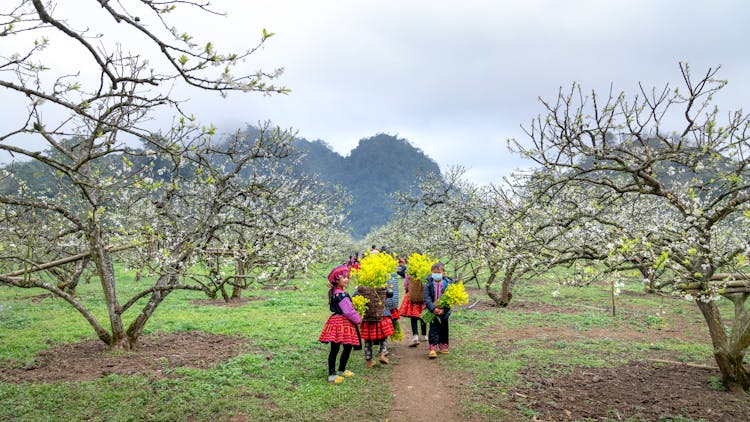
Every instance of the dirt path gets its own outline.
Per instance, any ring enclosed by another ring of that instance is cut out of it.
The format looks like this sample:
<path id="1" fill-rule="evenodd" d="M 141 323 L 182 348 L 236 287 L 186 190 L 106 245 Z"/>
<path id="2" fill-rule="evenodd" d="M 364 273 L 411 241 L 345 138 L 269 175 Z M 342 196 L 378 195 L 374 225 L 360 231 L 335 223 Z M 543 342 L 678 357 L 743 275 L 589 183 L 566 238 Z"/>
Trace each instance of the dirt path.
<path id="1" fill-rule="evenodd" d="M 436 382 L 437 379 L 447 379 L 441 376 L 441 369 L 438 361 L 447 357 L 439 355 L 437 359 L 431 360 L 427 358 L 428 346 L 426 341 L 415 347 L 407 347 L 411 341 L 411 335 L 407 317 L 402 327 L 404 331 L 404 341 L 397 343 L 391 343 L 389 350 L 392 367 L 391 387 L 393 398 L 389 422 L 413 421 L 419 422 L 441 420 L 448 421 L 461 420 L 457 412 L 457 406 L 455 394 L 445 383 Z"/>

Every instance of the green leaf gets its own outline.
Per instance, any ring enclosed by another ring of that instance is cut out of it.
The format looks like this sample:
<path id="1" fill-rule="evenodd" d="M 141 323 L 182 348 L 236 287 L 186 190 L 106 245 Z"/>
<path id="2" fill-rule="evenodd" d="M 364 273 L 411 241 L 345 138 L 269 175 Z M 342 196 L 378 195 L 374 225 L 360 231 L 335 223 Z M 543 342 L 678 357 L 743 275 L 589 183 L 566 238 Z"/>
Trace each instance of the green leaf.
<path id="1" fill-rule="evenodd" d="M 263 40 L 264 40 L 271 37 L 272 36 L 276 34 L 272 32 L 269 33 L 264 27 L 262 30 Z"/>
<path id="2" fill-rule="evenodd" d="M 179 59 L 180 64 L 184 66 L 187 62 L 188 61 L 188 57 L 184 54 L 180 56 Z"/>

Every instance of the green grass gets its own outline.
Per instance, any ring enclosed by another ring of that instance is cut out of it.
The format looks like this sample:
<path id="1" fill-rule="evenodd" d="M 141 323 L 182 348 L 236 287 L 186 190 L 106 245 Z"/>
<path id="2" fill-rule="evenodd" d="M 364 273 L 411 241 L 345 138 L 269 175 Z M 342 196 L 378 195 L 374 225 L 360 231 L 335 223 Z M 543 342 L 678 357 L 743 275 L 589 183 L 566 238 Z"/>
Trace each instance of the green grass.
<path id="1" fill-rule="evenodd" d="M 244 336 L 252 341 L 255 352 L 247 353 L 209 369 L 168 368 L 165 372 L 167 379 L 112 375 L 89 382 L 33 384 L 0 383 L 0 420 L 200 420 L 229 420 L 233 416 L 246 417 L 250 420 L 384 420 L 390 410 L 388 402 L 382 399 L 390 394 L 389 369 L 364 372 L 362 356 L 355 351 L 348 367 L 358 374 L 341 385 L 333 386 L 326 383 L 328 346 L 317 342 L 317 336 L 329 313 L 326 302 L 326 289 L 323 276 L 316 274 L 309 289 L 295 291 L 279 290 L 248 291 L 244 296 L 260 296 L 269 299 L 253 301 L 241 307 L 197 306 L 189 301 L 204 298 L 198 292 L 175 292 L 160 306 L 146 327 L 146 333 L 198 330 L 211 333 Z M 50 298 L 28 299 L 43 292 L 2 288 L 0 292 L 0 341 L 0 360 L 6 364 L 23 364 L 41 350 L 56 344 L 95 339 L 94 332 L 76 311 L 60 300 Z M 97 306 L 97 284 L 82 285 L 78 295 L 87 304 Z M 131 279 L 122 283 L 123 297 L 136 290 Z M 101 305 L 96 316 L 103 317 L 106 313 Z M 359 404 L 364 396 L 365 407 Z M 126 315 L 127 322 L 133 315 Z"/>
<path id="2" fill-rule="evenodd" d="M 246 417 L 250 420 L 385 420 L 390 412 L 390 367 L 365 371 L 361 352 L 354 352 L 348 367 L 358 375 L 335 387 L 325 383 L 328 346 L 317 343 L 317 336 L 329 313 L 326 304 L 325 267 L 297 281 L 300 290 L 247 290 L 244 295 L 264 298 L 240 307 L 200 306 L 190 301 L 205 298 L 201 293 L 184 291 L 172 293 L 148 322 L 145 333 L 191 331 L 244 336 L 252 341 L 252 350 L 210 369 L 164 368 L 165 378 L 111 375 L 88 382 L 32 384 L 0 383 L 0 420 L 171 420 L 220 421 Z M 557 288 L 554 281 L 518 284 L 513 300 L 535 305 L 526 309 L 472 309 L 456 310 L 451 320 L 452 353 L 436 363 L 461 383 L 452 386 L 464 416 L 482 420 L 527 420 L 540 414 L 520 403 L 510 403 L 507 394 L 524 383 L 521 371 L 532 368 L 554 378 L 577 368 L 614 366 L 651 356 L 701 364 L 712 362 L 711 344 L 673 339 L 663 333 L 679 321 L 704 331 L 703 319 L 693 303 L 655 295 L 642 295 L 640 283 L 629 283 L 617 299 L 617 314 L 612 316 L 609 286 L 604 283 L 583 287 L 560 286 L 557 299 L 550 294 Z M 25 365 L 41 350 L 60 344 L 95 339 L 94 332 L 81 316 L 64 301 L 47 296 L 42 291 L 0 288 L 0 362 L 4 365 Z M 106 326 L 106 310 L 101 302 L 98 283 L 80 285 L 78 296 Z M 138 290 L 133 273 L 121 270 L 120 298 L 126 298 Z M 624 331 L 643 334 L 626 341 L 615 334 Z M 125 314 L 126 324 L 137 314 L 138 304 Z M 473 299 L 489 300 L 483 293 L 477 292 Z M 710 380 L 713 389 L 719 387 L 718 378 Z M 730 310 L 729 303 L 721 303 L 723 311 Z"/>

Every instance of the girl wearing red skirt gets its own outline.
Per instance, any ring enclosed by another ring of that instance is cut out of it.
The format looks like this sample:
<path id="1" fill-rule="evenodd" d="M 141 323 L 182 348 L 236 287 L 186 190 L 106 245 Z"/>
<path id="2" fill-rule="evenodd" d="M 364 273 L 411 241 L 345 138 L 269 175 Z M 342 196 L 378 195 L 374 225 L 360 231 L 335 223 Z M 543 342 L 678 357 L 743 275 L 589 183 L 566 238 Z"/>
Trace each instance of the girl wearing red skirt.
<path id="1" fill-rule="evenodd" d="M 357 326 L 361 321 L 361 316 L 354 308 L 350 297 L 345 291 L 349 281 L 349 268 L 343 265 L 335 268 L 329 273 L 328 279 L 331 286 L 328 293 L 330 310 L 334 313 L 329 317 L 319 337 L 319 341 L 323 343 L 330 343 L 330 350 L 328 360 L 328 367 L 329 373 L 328 382 L 335 384 L 343 383 L 344 377 L 350 377 L 355 374 L 345 369 L 352 349 L 361 350 L 361 341 Z M 337 355 L 343 344 L 343 348 L 337 372 L 335 367 Z"/>
<path id="2" fill-rule="evenodd" d="M 365 366 L 370 369 L 376 365 L 373 359 L 373 344 L 379 345 L 379 357 L 378 361 L 383 364 L 390 364 L 387 358 L 386 339 L 395 333 L 394 323 L 392 319 L 391 310 L 395 308 L 393 299 L 395 294 L 397 304 L 398 286 L 396 279 L 392 278 L 387 282 L 386 289 L 386 298 L 384 306 L 382 319 L 378 321 L 363 321 L 360 326 L 362 338 L 364 339 L 364 349 L 366 362 Z"/>
<path id="3" fill-rule="evenodd" d="M 425 322 L 420 318 L 425 306 L 424 302 L 412 302 L 409 297 L 409 275 L 404 275 L 404 288 L 405 292 L 404 299 L 400 307 L 399 312 L 400 316 L 405 317 L 403 316 L 409 317 L 411 324 L 411 329 L 413 336 L 409 347 L 415 347 L 420 344 L 420 337 L 418 336 L 417 323 L 419 322 L 421 329 L 422 341 L 427 341 L 427 328 Z"/>

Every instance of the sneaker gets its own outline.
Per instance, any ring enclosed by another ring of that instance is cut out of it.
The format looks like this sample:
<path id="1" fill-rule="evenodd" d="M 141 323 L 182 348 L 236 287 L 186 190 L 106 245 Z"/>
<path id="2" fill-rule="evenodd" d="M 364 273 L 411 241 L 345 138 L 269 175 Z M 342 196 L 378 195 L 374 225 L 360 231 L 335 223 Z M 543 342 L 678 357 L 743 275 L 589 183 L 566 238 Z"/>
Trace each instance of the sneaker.
<path id="1" fill-rule="evenodd" d="M 328 376 L 328 382 L 332 384 L 339 384 L 343 382 L 344 380 L 344 378 L 342 376 L 335 374 Z"/>
<path id="2" fill-rule="evenodd" d="M 447 348 L 442 348 L 444 349 L 440 349 L 439 352 L 441 354 L 449 354 L 449 352 Z"/>
<path id="3" fill-rule="evenodd" d="M 409 345 L 409 347 L 415 347 L 419 345 L 420 343 L 420 341 L 418 335 L 413 335 L 412 340 L 412 341 Z"/>
<path id="4" fill-rule="evenodd" d="M 385 357 L 385 353 L 381 353 L 379 357 L 379 362 L 385 365 L 389 364 L 389 362 L 386 356 Z"/>
<path id="5" fill-rule="evenodd" d="M 377 365 L 376 364 L 373 360 L 367 360 L 365 366 L 367 368 L 372 368 Z"/>
<path id="6" fill-rule="evenodd" d="M 430 359 L 434 359 L 437 358 L 437 354 L 435 350 L 430 350 L 428 354 L 428 358 Z"/>
<path id="7" fill-rule="evenodd" d="M 428 336 L 426 335 L 422 335 L 421 338 L 421 340 L 427 342 L 428 340 Z"/>
<path id="8" fill-rule="evenodd" d="M 340 371 L 339 370 L 338 375 L 341 376 L 348 378 L 353 376 L 355 375 L 352 371 L 348 370 L 346 370 L 342 372 Z"/>

